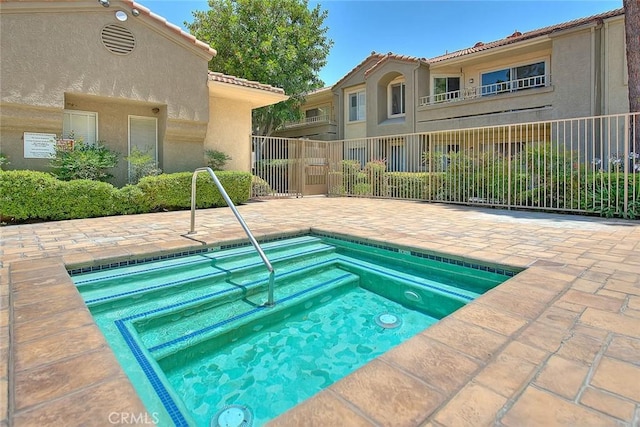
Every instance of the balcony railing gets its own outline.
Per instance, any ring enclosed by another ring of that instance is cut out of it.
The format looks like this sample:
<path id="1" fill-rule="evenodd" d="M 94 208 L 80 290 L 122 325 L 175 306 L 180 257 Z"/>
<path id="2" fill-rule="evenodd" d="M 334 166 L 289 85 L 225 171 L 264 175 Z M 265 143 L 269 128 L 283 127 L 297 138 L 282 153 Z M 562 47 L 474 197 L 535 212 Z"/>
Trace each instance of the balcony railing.
<path id="1" fill-rule="evenodd" d="M 549 86 L 551 80 L 549 75 L 541 75 L 532 77 L 496 83 L 488 85 L 467 87 L 461 90 L 452 91 L 423 97 L 419 97 L 419 106 L 423 106 L 444 103 L 455 102 L 470 99 L 476 99 L 481 97 L 519 91 L 533 88 Z"/>
<path id="2" fill-rule="evenodd" d="M 302 119 L 298 121 L 291 122 L 287 122 L 282 125 L 284 129 L 295 127 L 324 123 L 330 123 L 332 120 L 330 114 L 323 114 L 325 115 L 320 115 L 312 117 L 307 117 Z"/>

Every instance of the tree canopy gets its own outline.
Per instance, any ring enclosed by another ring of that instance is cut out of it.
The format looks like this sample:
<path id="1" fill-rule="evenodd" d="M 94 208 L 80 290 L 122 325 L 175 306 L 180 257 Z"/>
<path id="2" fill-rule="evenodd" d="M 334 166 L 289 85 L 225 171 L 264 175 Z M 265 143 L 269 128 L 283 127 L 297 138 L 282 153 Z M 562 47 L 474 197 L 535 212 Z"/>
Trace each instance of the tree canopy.
<path id="1" fill-rule="evenodd" d="M 209 11 L 193 11 L 194 23 L 184 23 L 196 38 L 208 43 L 217 50 L 217 55 L 209 63 L 209 70 L 253 80 L 284 89 L 291 99 L 278 104 L 254 110 L 253 117 L 254 134 L 268 135 L 284 121 L 297 119 L 291 115 L 297 112 L 305 93 L 324 86 L 317 74 L 324 65 L 333 41 L 327 38 L 327 27 L 323 26 L 328 13 L 318 5 L 309 10 L 308 0 L 209 0 Z"/>

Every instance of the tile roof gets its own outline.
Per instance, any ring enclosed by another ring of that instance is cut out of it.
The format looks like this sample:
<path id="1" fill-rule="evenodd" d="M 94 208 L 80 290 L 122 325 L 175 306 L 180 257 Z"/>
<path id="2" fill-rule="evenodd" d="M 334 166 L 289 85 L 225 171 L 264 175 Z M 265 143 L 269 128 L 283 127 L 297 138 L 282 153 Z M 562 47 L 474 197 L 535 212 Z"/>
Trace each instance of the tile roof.
<path id="1" fill-rule="evenodd" d="M 523 33 L 517 31 L 505 38 L 495 41 L 487 43 L 478 42 L 473 47 L 460 50 L 435 57 L 429 59 L 428 63 L 434 63 L 446 60 L 460 57 L 494 48 L 504 46 L 518 42 L 531 39 L 556 32 L 566 30 L 620 15 L 624 15 L 624 9 L 621 8 L 599 14 L 562 23 L 538 29 Z"/>
<path id="2" fill-rule="evenodd" d="M 206 43 L 199 40 L 192 35 L 184 31 L 179 27 L 169 22 L 163 17 L 152 12 L 144 6 L 132 0 L 122 0 L 124 4 L 128 4 L 131 8 L 137 9 L 140 13 L 140 15 L 145 15 L 160 24 L 165 26 L 169 29 L 200 49 L 213 56 L 217 54 L 216 50 Z"/>
<path id="3" fill-rule="evenodd" d="M 211 81 L 230 84 L 255 89 L 262 90 L 279 94 L 284 94 L 284 90 L 270 85 L 237 77 L 216 72 L 208 71 L 208 80 Z"/>
<path id="4" fill-rule="evenodd" d="M 368 62 L 374 59 L 378 61 L 384 57 L 386 55 L 373 51 L 370 55 L 357 65 L 337 82 L 331 87 L 333 87 L 337 86 L 340 84 L 357 71 Z"/>
<path id="5" fill-rule="evenodd" d="M 371 67 L 365 71 L 364 75 L 367 76 L 374 71 L 379 67 L 390 60 L 394 60 L 408 62 L 416 63 L 423 62 L 428 62 L 426 58 L 419 58 L 411 56 L 404 55 L 400 55 L 389 52 L 380 59 Z"/>

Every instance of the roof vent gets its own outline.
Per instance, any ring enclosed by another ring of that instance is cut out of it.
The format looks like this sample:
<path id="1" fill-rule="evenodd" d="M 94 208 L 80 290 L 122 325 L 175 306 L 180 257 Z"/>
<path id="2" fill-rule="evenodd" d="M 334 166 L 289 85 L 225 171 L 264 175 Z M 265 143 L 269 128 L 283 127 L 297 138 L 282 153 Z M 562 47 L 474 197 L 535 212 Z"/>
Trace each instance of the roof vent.
<path id="1" fill-rule="evenodd" d="M 515 32 L 510 36 L 507 38 L 513 38 L 518 37 L 522 35 L 522 33 L 517 30 L 515 30 Z"/>
<path id="2" fill-rule="evenodd" d="M 125 27 L 115 24 L 109 24 L 104 27 L 101 32 L 101 40 L 106 49 L 115 54 L 126 55 L 132 52 L 135 47 L 135 38 L 132 32 Z"/>
<path id="3" fill-rule="evenodd" d="M 478 42 L 472 47 L 477 48 L 482 46 L 485 44 L 481 41 Z"/>

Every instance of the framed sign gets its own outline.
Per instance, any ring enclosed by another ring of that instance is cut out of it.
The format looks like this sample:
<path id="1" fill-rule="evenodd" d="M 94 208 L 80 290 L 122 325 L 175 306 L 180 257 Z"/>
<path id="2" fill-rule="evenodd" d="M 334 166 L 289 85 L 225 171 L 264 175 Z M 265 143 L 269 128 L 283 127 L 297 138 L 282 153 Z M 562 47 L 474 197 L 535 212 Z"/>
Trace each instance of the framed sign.
<path id="1" fill-rule="evenodd" d="M 24 158 L 38 158 L 47 159 L 55 156 L 56 138 L 56 134 L 24 132 Z"/>

